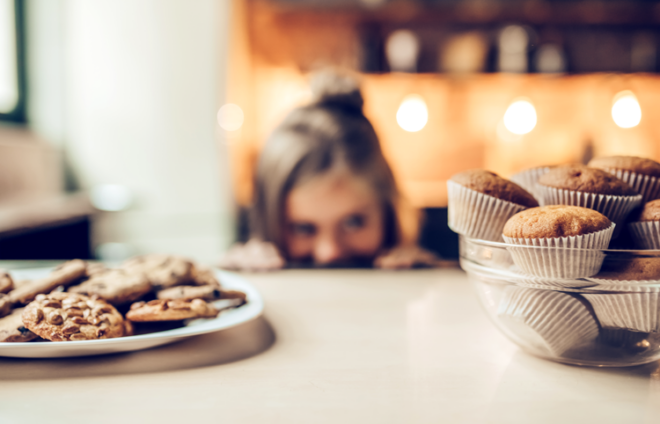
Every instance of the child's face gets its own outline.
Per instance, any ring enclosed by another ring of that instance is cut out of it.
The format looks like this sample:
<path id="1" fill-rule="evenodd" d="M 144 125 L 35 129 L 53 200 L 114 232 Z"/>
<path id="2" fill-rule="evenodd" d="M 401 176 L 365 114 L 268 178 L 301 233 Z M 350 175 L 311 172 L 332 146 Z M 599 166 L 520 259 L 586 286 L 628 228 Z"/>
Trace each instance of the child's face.
<path id="1" fill-rule="evenodd" d="M 285 203 L 285 234 L 286 252 L 290 260 L 311 260 L 318 265 L 349 262 L 353 260 L 373 258 L 382 245 L 384 237 L 384 213 L 382 205 L 374 191 L 364 179 L 353 175 L 345 169 L 335 169 L 294 187 L 289 194 Z"/>

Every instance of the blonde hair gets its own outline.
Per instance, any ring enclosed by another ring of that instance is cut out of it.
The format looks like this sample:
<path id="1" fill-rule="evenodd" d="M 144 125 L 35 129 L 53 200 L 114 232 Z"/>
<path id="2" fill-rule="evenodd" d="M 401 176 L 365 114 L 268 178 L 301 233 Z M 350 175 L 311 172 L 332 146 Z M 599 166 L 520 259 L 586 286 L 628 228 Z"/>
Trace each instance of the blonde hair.
<path id="1" fill-rule="evenodd" d="M 273 243 L 284 251 L 284 203 L 290 190 L 304 181 L 328 171 L 337 164 L 345 165 L 351 173 L 366 180 L 372 186 L 385 211 L 384 248 L 416 241 L 418 229 L 417 212 L 401 197 L 391 170 L 384 157 L 375 130 L 362 111 L 363 99 L 356 79 L 345 74 L 327 71 L 314 76 L 311 84 L 313 99 L 311 104 L 293 110 L 270 136 L 259 158 L 255 180 L 255 195 L 251 217 L 251 227 L 253 236 Z"/>

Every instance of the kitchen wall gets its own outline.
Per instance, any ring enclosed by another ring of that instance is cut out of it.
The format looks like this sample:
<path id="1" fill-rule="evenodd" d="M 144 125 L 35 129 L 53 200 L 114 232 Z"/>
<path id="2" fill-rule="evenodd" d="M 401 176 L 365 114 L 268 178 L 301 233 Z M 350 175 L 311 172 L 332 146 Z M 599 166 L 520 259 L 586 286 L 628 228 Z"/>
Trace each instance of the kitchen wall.
<path id="1" fill-rule="evenodd" d="M 87 190 L 116 206 L 117 211 L 100 212 L 93 222 L 93 243 L 101 257 L 116 258 L 134 253 L 167 252 L 184 254 L 210 262 L 233 240 L 233 202 L 228 181 L 226 141 L 216 130 L 216 111 L 224 103 L 227 30 L 229 3 L 224 1 L 200 0 L 190 2 L 175 0 L 28 0 L 28 30 L 30 103 L 29 114 L 31 126 L 61 152 L 70 177 L 67 182 L 69 188 Z"/>

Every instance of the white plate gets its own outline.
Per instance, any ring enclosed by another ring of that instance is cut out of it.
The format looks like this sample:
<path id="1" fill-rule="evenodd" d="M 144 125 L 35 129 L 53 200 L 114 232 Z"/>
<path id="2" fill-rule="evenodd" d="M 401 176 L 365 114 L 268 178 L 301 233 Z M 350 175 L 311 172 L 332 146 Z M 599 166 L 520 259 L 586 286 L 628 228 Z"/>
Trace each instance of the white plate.
<path id="1" fill-rule="evenodd" d="M 226 272 L 218 271 L 217 275 L 223 286 L 227 288 L 244 292 L 247 296 L 247 303 L 240 307 L 221 312 L 219 316 L 213 319 L 203 319 L 193 320 L 184 327 L 158 332 L 119 338 L 83 341 L 51 342 L 6 343 L 0 343 L 0 356 L 28 358 L 46 358 L 88 356 L 141 350 L 170 343 L 201 334 L 209 333 L 232 327 L 251 320 L 259 316 L 263 310 L 263 300 L 257 290 L 241 276 Z M 11 271 L 12 276 L 17 280 L 40 278 L 50 273 L 49 269 L 28 269 Z"/>

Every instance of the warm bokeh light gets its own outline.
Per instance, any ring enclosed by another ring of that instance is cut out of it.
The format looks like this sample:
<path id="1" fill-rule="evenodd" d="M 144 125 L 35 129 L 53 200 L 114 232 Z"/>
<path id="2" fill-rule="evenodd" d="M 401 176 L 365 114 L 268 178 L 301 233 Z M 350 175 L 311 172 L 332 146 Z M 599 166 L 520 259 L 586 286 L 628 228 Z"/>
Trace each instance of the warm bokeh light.
<path id="1" fill-rule="evenodd" d="M 399 106 L 396 116 L 397 122 L 402 129 L 409 132 L 417 132 L 424 128 L 428 120 L 428 111 L 427 106 L 423 98 L 418 95 L 414 94 L 406 97 Z"/>
<path id="2" fill-rule="evenodd" d="M 617 126 L 624 128 L 631 128 L 636 126 L 640 123 L 642 115 L 641 108 L 635 95 L 631 91 L 627 90 L 619 93 L 614 97 L 613 105 L 611 111 L 612 117 Z"/>
<path id="3" fill-rule="evenodd" d="M 507 109 L 503 118 L 504 125 L 506 129 L 515 134 L 521 135 L 526 134 L 532 131 L 536 125 L 537 121 L 537 115 L 534 107 L 528 100 L 516 100 Z"/>
<path id="4" fill-rule="evenodd" d="M 244 120 L 244 113 L 242 109 L 236 104 L 229 103 L 222 106 L 219 110 L 217 116 L 218 123 L 220 127 L 227 131 L 235 131 L 241 128 L 243 124 Z"/>
<path id="5" fill-rule="evenodd" d="M 420 43 L 415 33 L 409 30 L 397 30 L 388 36 L 385 45 L 385 51 L 387 60 L 391 71 L 400 72 L 416 72 L 417 64 L 420 48 Z"/>

